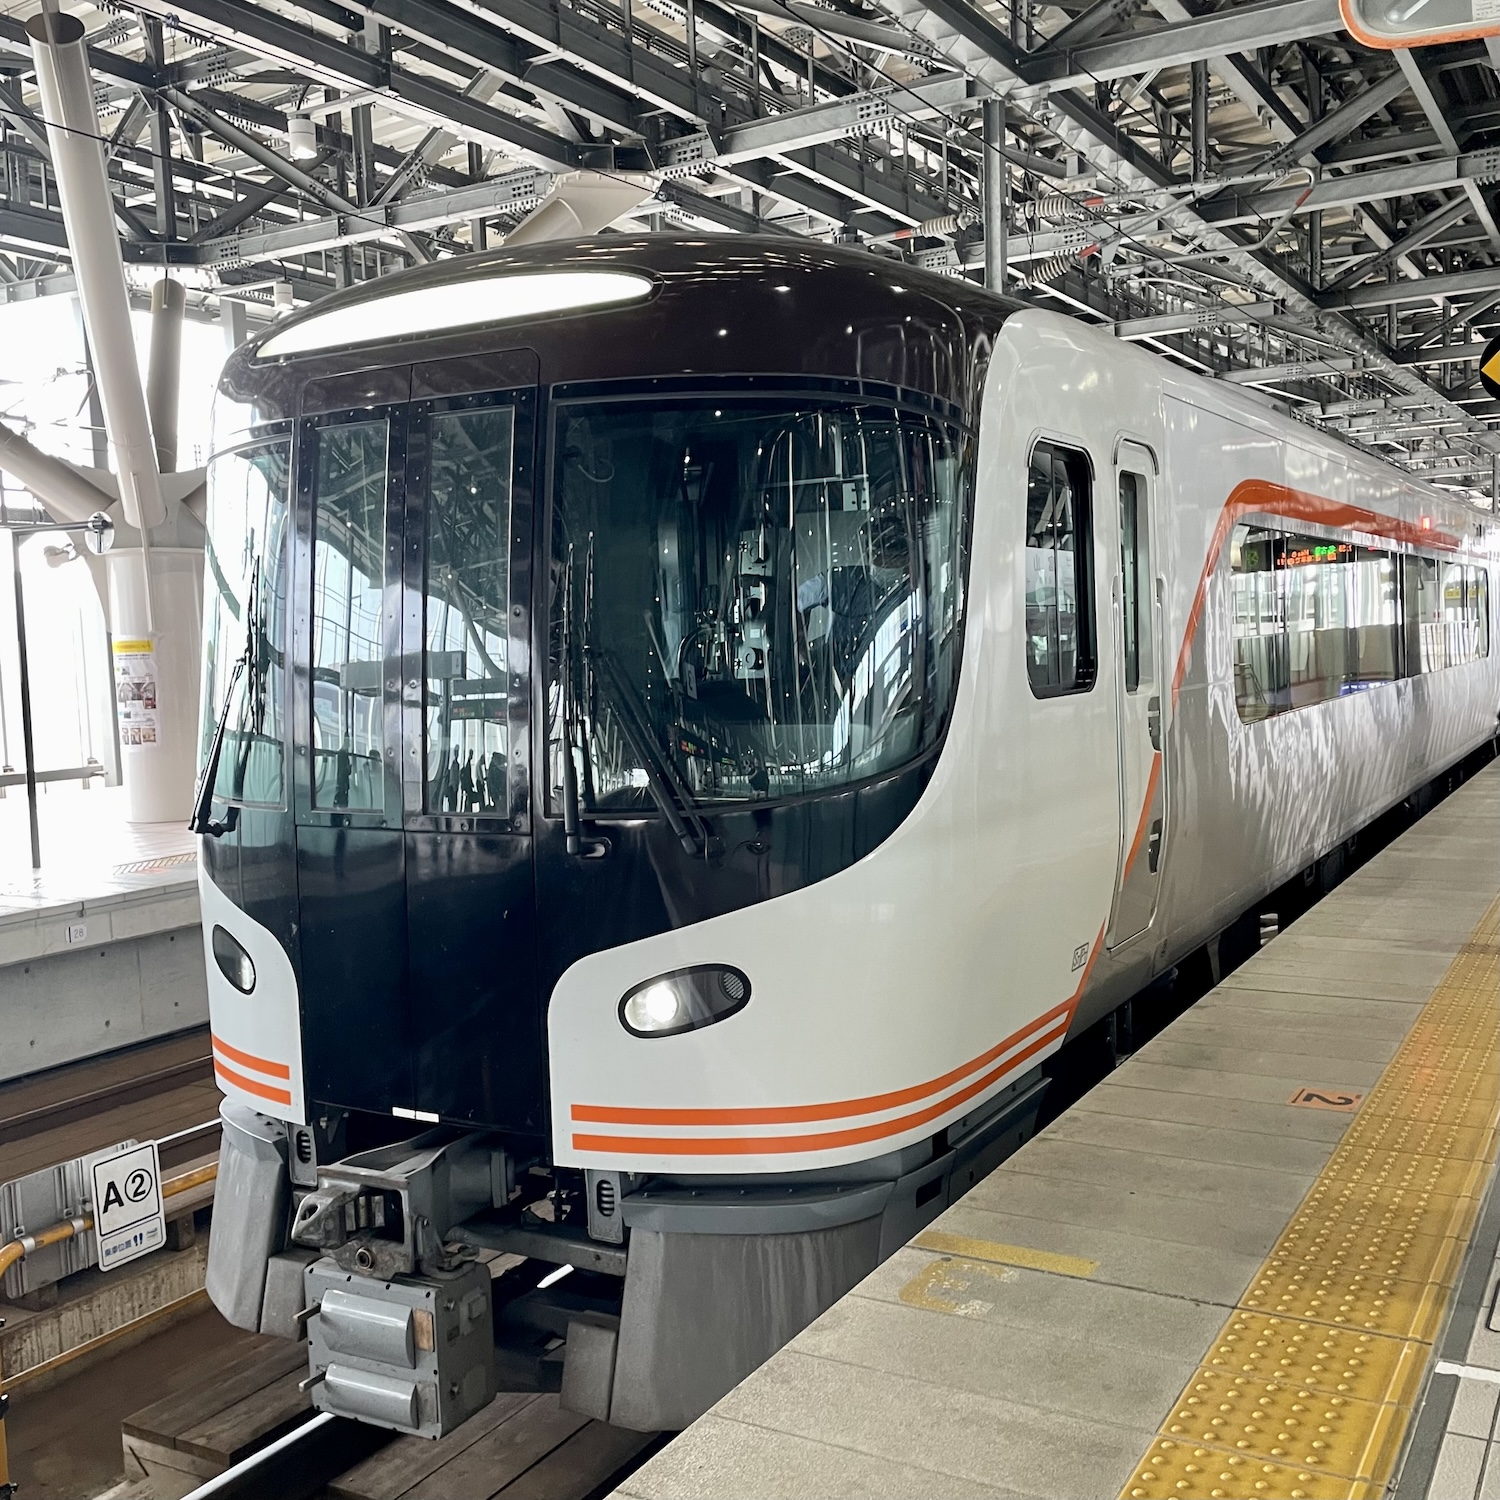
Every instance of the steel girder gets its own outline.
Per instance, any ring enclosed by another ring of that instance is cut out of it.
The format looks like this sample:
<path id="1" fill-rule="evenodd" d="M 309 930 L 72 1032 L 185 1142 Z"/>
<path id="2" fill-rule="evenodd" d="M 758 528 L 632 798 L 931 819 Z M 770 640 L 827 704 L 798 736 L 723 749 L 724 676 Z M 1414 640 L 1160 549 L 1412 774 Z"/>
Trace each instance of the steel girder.
<path id="1" fill-rule="evenodd" d="M 1498 438 L 1410 369 L 1397 364 L 1386 349 L 1337 316 L 1328 317 L 1304 283 L 1283 266 L 1237 241 L 1191 208 L 1179 205 L 1163 211 L 1162 223 L 1222 258 L 1247 284 L 1284 301 L 1288 312 L 1306 321 L 1311 332 L 1364 361 L 1366 367 L 1403 391 L 1425 394 L 1436 408 L 1468 424 L 1476 441 L 1489 447 L 1500 445 Z M 1002 92 L 1011 92 L 1022 77 L 1027 64 L 996 24 L 965 0 L 877 0 L 883 10 L 927 40 L 964 71 Z M 1171 184 L 1175 179 L 1161 163 L 1119 149 L 1117 134 L 1092 106 L 1070 94 L 1052 95 L 1034 107 L 1022 100 L 1019 106 L 1074 149 L 1086 155 L 1097 170 L 1126 188 L 1149 190 Z M 1220 15 L 1263 15 L 1270 7 L 1237 7 Z M 1273 7 L 1289 15 L 1289 7 Z"/>

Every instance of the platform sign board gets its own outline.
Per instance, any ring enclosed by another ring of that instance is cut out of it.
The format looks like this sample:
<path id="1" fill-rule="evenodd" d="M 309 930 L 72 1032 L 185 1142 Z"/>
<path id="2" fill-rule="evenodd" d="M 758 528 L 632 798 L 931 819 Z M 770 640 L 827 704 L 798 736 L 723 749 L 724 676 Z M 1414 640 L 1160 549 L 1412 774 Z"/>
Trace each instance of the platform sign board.
<path id="1" fill-rule="evenodd" d="M 165 1245 L 165 1223 L 158 1150 L 155 1141 L 120 1148 L 92 1159 L 93 1213 L 98 1249 L 98 1268 L 108 1272 Z"/>
<path id="2" fill-rule="evenodd" d="M 1405 49 L 1496 35 L 1500 30 L 1500 0 L 1340 0 L 1341 18 L 1349 33 L 1366 46 L 1387 49 Z"/>

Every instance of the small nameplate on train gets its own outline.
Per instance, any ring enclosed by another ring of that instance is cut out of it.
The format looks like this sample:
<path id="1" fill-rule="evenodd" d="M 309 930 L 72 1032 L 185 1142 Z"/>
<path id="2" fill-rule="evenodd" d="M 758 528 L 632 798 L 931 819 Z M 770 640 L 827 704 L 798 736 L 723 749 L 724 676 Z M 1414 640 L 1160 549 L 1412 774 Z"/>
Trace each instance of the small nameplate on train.
<path id="1" fill-rule="evenodd" d="M 1363 1094 L 1338 1089 L 1301 1087 L 1287 1101 L 1292 1105 L 1346 1112 L 1355 1112 L 1362 1101 Z"/>

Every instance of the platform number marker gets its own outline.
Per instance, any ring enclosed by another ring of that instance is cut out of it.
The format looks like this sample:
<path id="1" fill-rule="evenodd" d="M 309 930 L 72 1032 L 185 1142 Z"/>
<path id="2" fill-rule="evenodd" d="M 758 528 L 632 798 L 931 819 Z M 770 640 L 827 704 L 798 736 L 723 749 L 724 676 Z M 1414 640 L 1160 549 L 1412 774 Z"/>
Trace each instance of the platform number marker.
<path id="1" fill-rule="evenodd" d="M 1317 1108 L 1345 1112 L 1355 1112 L 1362 1101 L 1363 1094 L 1335 1088 L 1321 1088 L 1301 1087 L 1288 1100 L 1291 1105 Z"/>
<path id="2" fill-rule="evenodd" d="M 98 1247 L 98 1267 L 107 1272 L 165 1245 L 165 1224 L 158 1151 L 155 1141 L 125 1147 L 92 1160 L 94 1220 Z"/>

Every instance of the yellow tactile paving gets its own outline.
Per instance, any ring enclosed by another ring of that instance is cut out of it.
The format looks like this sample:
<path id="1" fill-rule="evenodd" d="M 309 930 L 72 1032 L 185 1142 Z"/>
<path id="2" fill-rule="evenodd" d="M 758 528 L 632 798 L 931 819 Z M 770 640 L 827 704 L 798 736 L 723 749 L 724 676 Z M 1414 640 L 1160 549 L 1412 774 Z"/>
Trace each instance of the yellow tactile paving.
<path id="1" fill-rule="evenodd" d="M 1249 1287 L 1123 1491 L 1123 1497 L 1280 1497 L 1361 1500 L 1381 1494 L 1392 1474 L 1500 1142 L 1500 908 L 1497 899 L 1451 965 Z"/>

